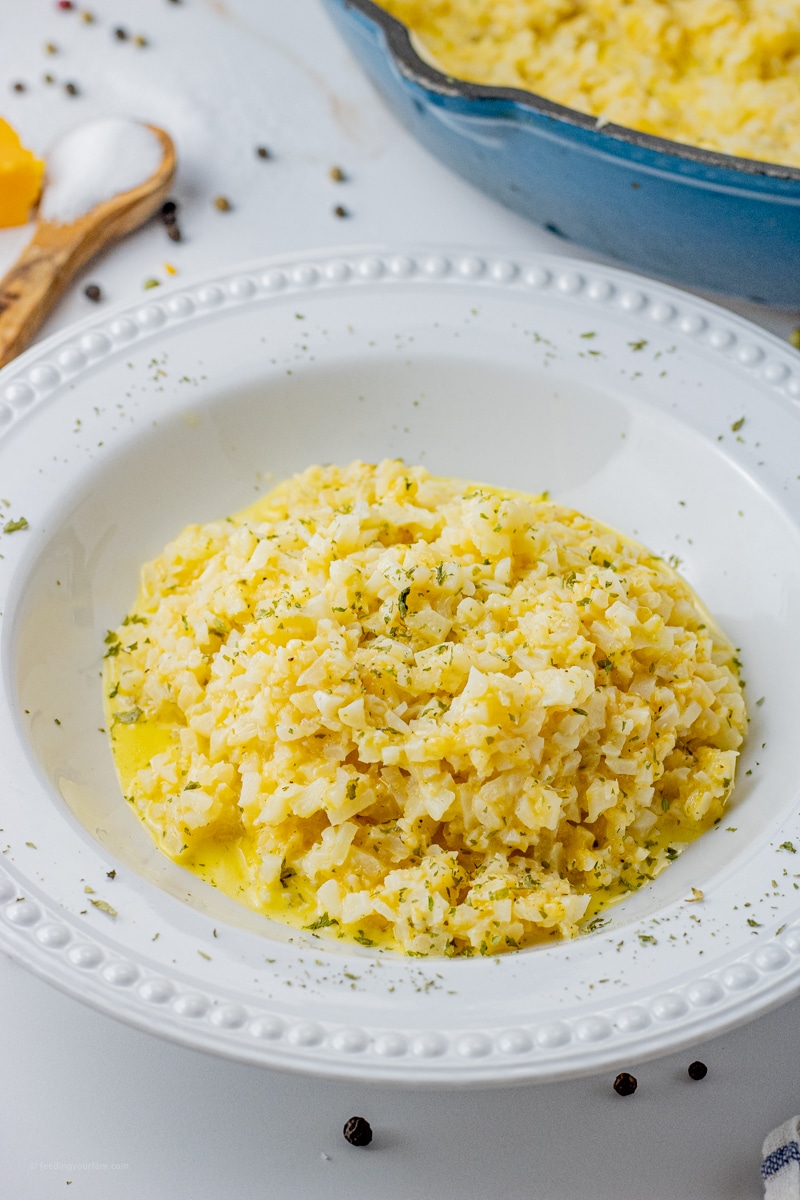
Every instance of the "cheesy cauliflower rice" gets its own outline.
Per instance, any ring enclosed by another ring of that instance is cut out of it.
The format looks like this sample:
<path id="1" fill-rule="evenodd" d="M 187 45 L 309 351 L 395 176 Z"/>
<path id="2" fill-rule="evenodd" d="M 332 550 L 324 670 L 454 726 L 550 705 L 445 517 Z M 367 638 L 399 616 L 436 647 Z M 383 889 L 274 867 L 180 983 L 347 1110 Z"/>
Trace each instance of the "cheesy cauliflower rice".
<path id="1" fill-rule="evenodd" d="M 800 0 L 428 0 L 377 0 L 417 35 L 426 56 L 449 75 L 489 85 L 527 89 L 558 103 L 620 125 L 708 149 L 778 164 L 800 166 Z"/>
<path id="2" fill-rule="evenodd" d="M 575 933 L 589 913 L 657 875 L 690 839 L 721 816 L 732 785 L 746 717 L 732 649 L 685 582 L 664 561 L 608 527 L 548 500 L 438 477 L 396 461 L 308 468 L 234 518 L 189 527 L 144 569 L 135 610 L 107 638 L 106 681 L 112 742 L 125 794 L 165 853 L 267 915 L 326 934 L 419 954 L 493 953 Z"/>

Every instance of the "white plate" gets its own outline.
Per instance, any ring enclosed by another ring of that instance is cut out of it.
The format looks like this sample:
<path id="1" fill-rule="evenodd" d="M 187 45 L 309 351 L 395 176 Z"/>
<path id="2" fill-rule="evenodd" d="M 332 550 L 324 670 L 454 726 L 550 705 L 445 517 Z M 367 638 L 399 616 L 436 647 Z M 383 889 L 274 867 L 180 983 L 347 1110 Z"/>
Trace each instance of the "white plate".
<path id="1" fill-rule="evenodd" d="M 251 266 L 95 319 L 28 352 L 0 375 L 0 524 L 26 517 L 30 527 L 0 535 L 2 691 L 0 707 L 0 945 L 37 973 L 102 1010 L 170 1039 L 254 1063 L 343 1077 L 424 1084 L 504 1083 L 551 1079 L 610 1069 L 694 1042 L 750 1018 L 800 991 L 800 855 L 796 718 L 800 655 L 800 408 L 800 359 L 787 345 L 714 306 L 631 274 L 557 258 L 377 250 L 317 254 Z M 424 463 L 434 471 L 552 495 L 682 560 L 682 570 L 741 649 L 752 720 L 733 801 L 724 823 L 688 849 L 658 881 L 611 910 L 607 927 L 572 942 L 488 960 L 403 959 L 294 932 L 248 912 L 159 855 L 120 795 L 104 733 L 99 675 L 105 629 L 115 626 L 135 596 L 138 566 L 185 525 L 238 510 L 276 479 L 314 462 L 388 456 Z M 701 903 L 686 903 L 692 886 L 705 892 Z"/>

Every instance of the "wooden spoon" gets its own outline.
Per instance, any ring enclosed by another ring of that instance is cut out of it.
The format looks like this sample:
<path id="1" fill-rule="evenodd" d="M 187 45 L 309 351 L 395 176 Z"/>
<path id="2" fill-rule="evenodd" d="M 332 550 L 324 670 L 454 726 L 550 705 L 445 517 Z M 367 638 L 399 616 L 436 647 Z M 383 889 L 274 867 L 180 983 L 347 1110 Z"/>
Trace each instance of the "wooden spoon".
<path id="1" fill-rule="evenodd" d="M 32 239 L 17 261 L 0 282 L 0 368 L 24 350 L 77 271 L 106 245 L 135 230 L 157 211 L 166 198 L 174 175 L 176 160 L 173 142 L 166 132 L 155 126 L 148 126 L 160 141 L 163 152 L 160 166 L 150 178 L 136 187 L 99 204 L 72 222 L 61 224 L 39 219 Z"/>

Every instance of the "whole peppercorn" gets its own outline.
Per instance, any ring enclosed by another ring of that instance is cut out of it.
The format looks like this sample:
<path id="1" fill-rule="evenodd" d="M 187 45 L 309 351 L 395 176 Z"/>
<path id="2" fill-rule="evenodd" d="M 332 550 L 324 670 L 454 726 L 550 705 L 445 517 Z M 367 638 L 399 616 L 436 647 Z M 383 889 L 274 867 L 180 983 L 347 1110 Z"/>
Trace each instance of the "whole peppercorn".
<path id="1" fill-rule="evenodd" d="M 18 93 L 22 93 L 26 90 L 24 82 L 18 81 L 13 84 L 13 90 Z"/>
<path id="2" fill-rule="evenodd" d="M 334 208 L 334 215 L 339 218 L 346 218 L 350 215 L 348 210 L 343 206 L 339 205 Z"/>
<path id="3" fill-rule="evenodd" d="M 638 1084 L 636 1078 L 628 1072 L 622 1072 L 615 1078 L 613 1086 L 616 1093 L 621 1096 L 625 1097 L 631 1095 L 636 1091 Z"/>
<path id="4" fill-rule="evenodd" d="M 696 1060 L 690 1064 L 687 1070 L 691 1080 L 698 1081 L 704 1079 L 708 1072 L 708 1068 L 703 1062 Z"/>
<path id="5" fill-rule="evenodd" d="M 57 0 L 57 8 L 64 11 L 70 11 L 74 6 L 71 0 Z"/>
<path id="6" fill-rule="evenodd" d="M 102 295 L 100 287 L 95 284 L 89 284 L 84 291 L 85 296 L 91 301 L 95 303 L 99 302 Z"/>
<path id="7" fill-rule="evenodd" d="M 67 82 L 64 86 L 64 90 L 68 95 L 72 96 L 76 96 L 79 94 L 79 90 L 76 84 L 72 82 Z"/>
<path id="8" fill-rule="evenodd" d="M 364 1147 L 370 1144 L 373 1136 L 371 1127 L 369 1123 L 365 1118 L 359 1116 L 355 1116 L 348 1119 L 343 1128 L 343 1135 L 346 1141 L 352 1145 L 359 1147 Z"/>
<path id="9" fill-rule="evenodd" d="M 127 40 L 129 35 L 125 29 L 121 27 L 118 27 L 113 30 L 114 36 L 117 40 L 123 41 Z"/>
<path id="10" fill-rule="evenodd" d="M 177 222 L 177 203 L 171 199 L 164 202 L 160 210 L 160 217 L 165 227 L 170 240 L 177 242 L 181 241 L 181 234 Z"/>
<path id="11" fill-rule="evenodd" d="M 271 157 L 269 149 L 265 146 L 261 145 L 256 148 L 256 153 L 258 157 L 265 160 Z"/>

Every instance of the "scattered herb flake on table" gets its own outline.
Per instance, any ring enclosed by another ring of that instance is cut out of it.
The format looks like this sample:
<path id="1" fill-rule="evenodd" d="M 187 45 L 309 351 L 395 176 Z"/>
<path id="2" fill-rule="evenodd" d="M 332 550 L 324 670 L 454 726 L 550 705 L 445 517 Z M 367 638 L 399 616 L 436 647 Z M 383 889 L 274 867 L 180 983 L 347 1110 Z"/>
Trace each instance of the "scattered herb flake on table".
<path id="1" fill-rule="evenodd" d="M 17 519 L 11 520 L 5 523 L 3 527 L 3 533 L 9 534 L 15 532 L 29 528 L 29 522 L 24 516 Z"/>

